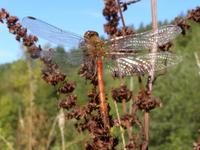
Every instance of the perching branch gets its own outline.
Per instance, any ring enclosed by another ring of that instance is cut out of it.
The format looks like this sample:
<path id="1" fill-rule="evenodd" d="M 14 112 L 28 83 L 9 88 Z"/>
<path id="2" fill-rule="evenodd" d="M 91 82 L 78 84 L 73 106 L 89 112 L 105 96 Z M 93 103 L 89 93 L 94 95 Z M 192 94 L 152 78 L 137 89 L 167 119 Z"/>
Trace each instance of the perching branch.
<path id="1" fill-rule="evenodd" d="M 143 144 L 142 150 L 148 150 L 149 136 L 149 112 L 145 111 L 144 116 L 144 128 L 145 142 Z M 148 80 L 147 87 L 150 93 L 152 90 L 153 82 L 155 77 L 154 73 L 155 63 L 155 58 L 152 58 L 151 60 L 151 64 L 152 68 L 149 74 Z M 158 26 L 157 27 L 157 22 L 156 5 L 156 0 L 151 0 L 152 17 L 152 27 L 154 31 L 157 30 Z M 157 46 L 156 42 L 152 44 L 154 45 L 153 46 L 151 50 L 151 53 L 153 53 L 157 52 Z"/>

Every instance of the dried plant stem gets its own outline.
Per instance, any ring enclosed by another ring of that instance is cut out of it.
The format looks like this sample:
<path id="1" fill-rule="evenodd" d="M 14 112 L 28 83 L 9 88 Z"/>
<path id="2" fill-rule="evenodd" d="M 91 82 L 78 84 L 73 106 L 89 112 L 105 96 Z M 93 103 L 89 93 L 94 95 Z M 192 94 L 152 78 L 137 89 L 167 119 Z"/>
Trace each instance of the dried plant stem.
<path id="1" fill-rule="evenodd" d="M 120 3 L 120 0 L 117 0 L 118 9 L 120 14 L 120 16 L 122 23 L 124 29 L 126 27 L 125 22 L 122 11 Z M 124 99 L 122 102 L 122 109 L 124 114 L 126 114 L 127 110 L 126 106 L 126 102 Z M 123 80 L 121 76 L 120 75 L 120 80 L 121 86 L 123 84 Z"/>
<path id="2" fill-rule="evenodd" d="M 32 60 L 27 56 L 26 55 L 28 69 L 30 82 L 29 83 L 30 94 L 29 97 L 29 106 L 27 112 L 28 110 L 28 129 L 29 127 L 28 134 L 28 149 L 31 150 L 32 150 L 32 142 L 33 123 L 32 119 L 33 115 L 31 114 L 33 114 L 34 98 L 34 94 L 36 89 L 35 88 L 35 79 L 34 81 L 32 70 L 33 70 L 32 67 Z"/>
<path id="3" fill-rule="evenodd" d="M 129 111 L 130 115 L 132 111 L 132 106 L 133 102 L 134 98 L 133 100 L 134 96 L 133 94 L 132 98 L 132 99 L 129 104 Z M 130 80 L 130 89 L 132 92 L 133 93 L 133 77 L 131 77 Z"/>
<path id="4" fill-rule="evenodd" d="M 14 149 L 9 141 L 7 141 L 0 133 L 0 140 L 1 138 L 3 142 L 7 145 L 8 149 L 13 150 L 14 150 Z"/>
<path id="5" fill-rule="evenodd" d="M 114 101 L 115 108 L 117 116 L 118 121 L 120 125 L 121 136 L 124 149 L 125 150 L 126 150 L 125 145 L 126 147 L 125 141 L 124 130 L 121 126 L 121 121 L 118 108 L 117 103 L 118 102 Z"/>
<path id="6" fill-rule="evenodd" d="M 132 98 L 129 103 L 129 114 L 133 113 L 132 112 L 132 107 L 134 99 L 134 95 L 133 95 L 132 96 Z M 133 138 L 132 137 L 132 127 L 130 126 L 127 128 L 128 132 L 129 139 Z M 132 76 L 130 79 L 130 89 L 132 92 L 132 94 L 133 94 L 133 78 Z"/>
<path id="7" fill-rule="evenodd" d="M 118 9 L 119 9 L 120 16 L 122 23 L 123 27 L 125 28 L 126 27 L 123 15 L 120 4 L 120 0 L 117 0 Z"/>
<path id="8" fill-rule="evenodd" d="M 51 148 L 49 147 L 50 145 L 53 133 L 55 130 L 56 124 L 58 123 L 61 134 L 62 148 L 62 150 L 66 149 L 65 148 L 65 144 L 64 131 L 64 123 L 65 121 L 63 109 L 61 109 L 59 113 L 55 118 L 54 120 L 48 136 L 48 140 L 46 149 L 47 149 Z"/>
<path id="9" fill-rule="evenodd" d="M 122 101 L 122 106 L 123 114 L 126 114 L 127 112 L 126 100 L 124 98 Z"/>
<path id="10" fill-rule="evenodd" d="M 101 58 L 98 58 L 97 63 L 96 61 L 97 69 L 98 83 L 99 91 L 100 105 L 100 109 L 104 124 L 105 127 L 110 128 L 109 119 L 108 110 L 105 98 L 105 92 L 104 88 L 103 75 L 103 63 Z"/>
<path id="11" fill-rule="evenodd" d="M 58 123 L 61 135 L 62 149 L 63 150 L 65 150 L 65 140 L 64 133 L 65 119 L 64 113 L 62 108 L 61 107 L 60 112 L 58 116 Z"/>
<path id="12" fill-rule="evenodd" d="M 199 68 L 199 76 L 200 74 L 200 60 L 197 53 L 195 51 L 194 54 L 198 68 Z"/>
<path id="13" fill-rule="evenodd" d="M 58 120 L 58 115 L 57 115 L 54 120 L 51 128 L 49 132 L 47 145 L 46 148 L 47 150 L 51 147 L 50 146 L 52 139 L 53 133 L 55 130 L 56 124 Z"/>
<path id="14" fill-rule="evenodd" d="M 145 143 L 143 149 L 144 150 L 148 150 L 149 136 L 149 122 L 150 118 L 149 116 L 149 112 L 145 111 L 144 114 L 144 133 Z M 157 28 L 157 22 L 156 5 L 156 0 L 151 0 L 152 17 L 152 26 L 153 30 L 156 30 Z M 150 72 L 147 85 L 149 92 L 153 91 L 152 90 L 153 83 L 154 77 L 154 71 L 155 59 L 153 59 L 151 60 L 152 70 Z M 157 46 L 156 41 L 153 45 L 153 49 L 152 47 L 151 51 L 153 53 L 157 51 Z"/>

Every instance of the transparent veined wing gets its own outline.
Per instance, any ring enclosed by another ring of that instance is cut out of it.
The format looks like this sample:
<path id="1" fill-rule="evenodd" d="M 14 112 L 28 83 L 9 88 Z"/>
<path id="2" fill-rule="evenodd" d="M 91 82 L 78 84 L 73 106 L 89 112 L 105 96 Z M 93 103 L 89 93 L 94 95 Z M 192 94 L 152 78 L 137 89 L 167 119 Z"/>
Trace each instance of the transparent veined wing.
<path id="1" fill-rule="evenodd" d="M 50 49 L 47 51 L 45 50 L 41 51 L 40 56 L 41 59 L 45 62 L 53 62 L 51 63 L 56 64 L 63 73 L 67 73 L 68 75 L 72 72 L 76 70 L 76 73 L 80 65 L 81 64 L 82 64 L 84 60 L 84 56 L 82 50 L 79 49 L 71 51 L 65 52 L 67 51 L 57 50 Z"/>
<path id="2" fill-rule="evenodd" d="M 155 43 L 159 46 L 161 46 L 169 42 L 182 32 L 181 28 L 177 26 L 173 25 L 165 25 L 167 26 L 162 26 L 157 29 L 158 30 L 153 31 L 153 30 L 141 33 L 125 36 L 117 37 L 108 41 L 107 44 L 112 50 L 113 51 L 136 51 L 146 49 L 151 49 L 154 43 L 155 45 Z"/>
<path id="3" fill-rule="evenodd" d="M 70 49 L 74 49 L 79 48 L 80 44 L 81 43 L 83 42 L 83 38 L 80 36 L 71 32 L 68 32 L 56 27 L 45 22 L 36 18 L 32 17 L 25 17 L 24 19 L 23 17 L 22 23 L 23 27 L 27 28 L 33 34 L 49 41 L 56 44 L 60 45 L 65 46 Z"/>
<path id="4" fill-rule="evenodd" d="M 110 69 L 113 75 L 120 76 L 128 76 L 136 74 L 142 75 L 150 73 L 150 71 L 159 71 L 167 68 L 177 64 L 182 60 L 182 57 L 178 55 L 168 52 L 159 52 L 155 53 L 151 53 L 143 55 L 136 56 L 122 57 L 117 58 L 116 61 L 115 65 L 113 65 Z M 154 68 L 152 65 L 152 60 L 154 60 Z"/>

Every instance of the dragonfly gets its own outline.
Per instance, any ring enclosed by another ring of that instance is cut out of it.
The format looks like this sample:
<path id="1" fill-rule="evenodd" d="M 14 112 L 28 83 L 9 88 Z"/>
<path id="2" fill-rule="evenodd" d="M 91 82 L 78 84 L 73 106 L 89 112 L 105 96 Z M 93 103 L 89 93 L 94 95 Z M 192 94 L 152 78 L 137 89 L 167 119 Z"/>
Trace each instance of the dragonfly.
<path id="1" fill-rule="evenodd" d="M 140 53 L 145 50 L 152 49 L 154 45 L 161 46 L 169 42 L 177 36 L 182 32 L 179 26 L 172 25 L 160 26 L 157 30 L 152 30 L 141 33 L 130 35 L 117 37 L 106 40 L 102 40 L 99 36 L 97 32 L 93 31 L 86 31 L 83 37 L 71 32 L 63 30 L 34 17 L 25 17 L 22 21 L 22 25 L 29 30 L 33 34 L 56 44 L 65 46 L 70 48 L 64 54 L 60 55 L 55 51 L 40 51 L 39 57 L 46 59 L 50 58 L 63 59 L 71 63 L 79 63 L 81 59 L 89 61 L 96 61 L 96 66 L 98 82 L 100 103 L 100 108 L 103 120 L 105 126 L 109 127 L 108 112 L 106 108 L 105 96 L 103 78 L 103 63 L 105 59 L 110 69 L 112 74 L 116 75 L 125 76 L 131 76 L 135 74 L 143 75 L 147 74 L 153 70 L 156 71 L 162 70 L 169 67 L 179 63 L 181 59 L 178 55 L 168 52 L 145 53 Z M 151 65 L 151 60 L 155 59 L 154 66 Z"/>
<path id="2" fill-rule="evenodd" d="M 31 33 L 58 45 L 62 45 L 69 48 L 64 54 L 60 54 L 55 51 L 49 52 L 45 51 L 41 51 L 40 57 L 46 58 L 50 57 L 55 59 L 53 60 L 61 60 L 70 64 L 74 64 L 78 65 L 82 63 L 85 55 L 84 53 L 87 52 L 87 60 L 93 60 L 99 58 L 103 58 L 106 62 L 108 67 L 112 74 L 118 74 L 122 76 L 130 76 L 136 74 L 142 75 L 147 74 L 154 69 L 154 71 L 158 71 L 162 70 L 179 63 L 181 61 L 181 57 L 175 54 L 168 52 L 158 52 L 154 53 L 140 54 L 144 50 L 152 49 L 152 48 L 155 43 L 159 46 L 164 45 L 169 42 L 181 33 L 182 31 L 180 27 L 173 25 L 167 25 L 159 27 L 157 30 L 153 31 L 152 30 L 141 33 L 113 38 L 108 40 L 101 40 L 99 37 L 97 32 L 93 31 L 86 31 L 83 37 L 77 34 L 67 31 L 61 29 L 45 22 L 39 19 L 32 17 L 26 17 L 22 19 L 22 24 L 25 28 L 29 29 Z M 152 67 L 150 63 L 152 59 L 155 59 L 154 67 Z M 76 49 L 81 49 L 85 51 L 82 51 Z"/>

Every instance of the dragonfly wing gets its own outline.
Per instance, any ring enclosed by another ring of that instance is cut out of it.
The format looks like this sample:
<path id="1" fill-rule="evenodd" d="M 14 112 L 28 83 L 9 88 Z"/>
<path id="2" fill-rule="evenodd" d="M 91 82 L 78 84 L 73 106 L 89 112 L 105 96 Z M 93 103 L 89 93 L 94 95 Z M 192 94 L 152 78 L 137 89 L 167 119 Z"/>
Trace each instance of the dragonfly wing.
<path id="1" fill-rule="evenodd" d="M 160 52 L 156 53 L 151 53 L 144 55 L 138 56 L 124 57 L 120 57 L 116 59 L 116 61 L 115 66 L 111 67 L 111 70 L 112 74 L 119 76 L 128 76 L 136 74 L 142 75 L 150 73 L 150 71 L 154 70 L 155 71 L 159 71 L 169 67 L 177 64 L 182 60 L 180 56 L 167 52 Z M 152 60 L 154 60 L 154 68 L 152 65 Z"/>
<path id="2" fill-rule="evenodd" d="M 151 68 L 151 66 L 144 61 L 139 59 L 137 59 L 130 57 L 123 57 L 116 59 L 116 63 L 115 66 L 111 67 L 110 70 L 111 68 L 111 73 L 115 76 L 120 76 L 124 77 L 125 76 L 129 76 L 137 74 L 144 74 L 148 72 Z"/>
<path id="3" fill-rule="evenodd" d="M 167 68 L 177 64 L 181 62 L 182 61 L 182 57 L 176 54 L 175 54 L 168 52 L 159 52 L 155 53 L 151 53 L 144 55 L 139 56 L 135 59 L 139 59 L 144 61 L 148 64 L 150 64 L 151 71 L 154 68 L 154 71 L 159 71 Z M 151 63 L 152 65 L 152 60 L 154 60 L 154 67 L 153 67 L 152 67 Z M 148 73 L 150 71 L 149 69 Z"/>
<path id="4" fill-rule="evenodd" d="M 155 45 L 155 43 L 159 46 L 161 46 L 167 43 L 173 39 L 178 35 L 180 34 L 182 30 L 181 29 L 180 27 L 173 25 L 169 25 L 160 27 L 155 31 L 149 31 L 137 34 L 130 35 L 126 36 L 123 36 L 112 39 L 107 42 L 107 44 L 112 50 L 113 51 L 136 51 L 146 49 L 151 49 L 154 43 Z"/>
<path id="5" fill-rule="evenodd" d="M 142 60 L 138 59 L 134 59 L 136 58 L 135 53 L 125 53 L 115 52 L 107 55 L 107 60 L 105 64 L 107 67 L 111 72 L 113 76 L 118 76 L 116 77 L 123 76 L 129 76 L 135 74 L 143 74 L 150 68 L 146 62 Z"/>
<path id="6" fill-rule="evenodd" d="M 68 32 L 56 27 L 45 22 L 41 20 L 37 19 L 33 17 L 24 17 L 22 21 L 22 25 L 26 28 L 30 30 L 33 34 L 49 41 L 56 44 L 65 46 L 69 48 L 78 48 L 80 43 L 84 40 L 80 37 L 81 36 L 75 34 L 71 32 Z"/>
<path id="7" fill-rule="evenodd" d="M 152 44 L 149 39 L 145 37 L 140 34 L 133 34 L 135 35 L 131 35 L 125 36 L 117 37 L 108 41 L 107 44 L 108 47 L 113 51 L 124 51 L 122 52 L 130 51 L 134 51 L 146 49 Z"/>
<path id="8" fill-rule="evenodd" d="M 167 26 L 163 26 L 159 27 L 156 31 L 150 31 L 146 34 L 144 35 L 145 37 L 150 39 L 151 43 L 155 43 L 159 46 L 162 46 L 166 44 L 172 40 L 179 35 L 182 31 L 180 27 L 175 25 L 165 25 Z"/>
<path id="9" fill-rule="evenodd" d="M 58 65 L 61 70 L 65 72 L 67 68 L 69 71 L 69 67 L 71 69 L 79 67 L 81 63 L 82 63 L 84 58 L 83 58 L 84 56 L 82 50 L 75 50 L 67 52 L 63 51 L 58 51 L 51 49 L 48 51 L 42 51 L 40 55 L 41 59 L 43 59 L 43 60 L 48 62 L 49 61 L 53 62 L 53 63 Z"/>

